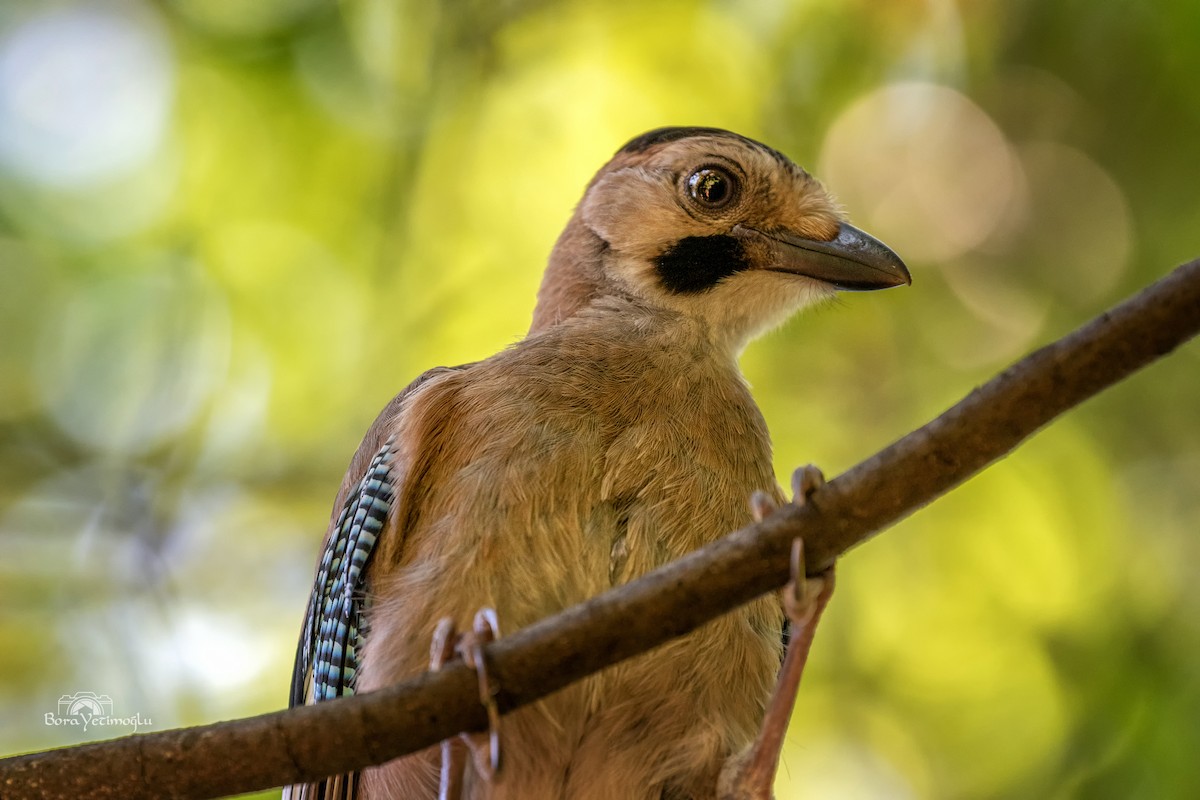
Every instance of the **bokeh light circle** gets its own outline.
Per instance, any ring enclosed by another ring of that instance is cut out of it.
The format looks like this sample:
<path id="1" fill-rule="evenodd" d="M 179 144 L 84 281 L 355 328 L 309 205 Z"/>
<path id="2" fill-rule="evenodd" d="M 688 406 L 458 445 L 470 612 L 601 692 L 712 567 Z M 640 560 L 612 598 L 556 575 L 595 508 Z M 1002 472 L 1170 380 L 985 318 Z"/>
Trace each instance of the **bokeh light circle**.
<path id="1" fill-rule="evenodd" d="M 173 59 L 164 27 L 153 11 L 139 4 L 127 2 L 59 7 L 31 17 L 0 33 L 0 168 L 33 183 L 68 187 L 88 184 L 122 174 L 148 159 L 159 147 L 168 124 L 174 89 Z"/>
<path id="2" fill-rule="evenodd" d="M 856 218 L 912 261 L 940 262 L 955 259 L 983 242 L 1003 221 L 1017 193 L 1019 169 L 1008 142 L 993 120 L 966 96 L 953 89 L 929 83 L 909 82 L 886 85 L 853 102 L 830 126 L 822 151 L 820 174 Z"/>

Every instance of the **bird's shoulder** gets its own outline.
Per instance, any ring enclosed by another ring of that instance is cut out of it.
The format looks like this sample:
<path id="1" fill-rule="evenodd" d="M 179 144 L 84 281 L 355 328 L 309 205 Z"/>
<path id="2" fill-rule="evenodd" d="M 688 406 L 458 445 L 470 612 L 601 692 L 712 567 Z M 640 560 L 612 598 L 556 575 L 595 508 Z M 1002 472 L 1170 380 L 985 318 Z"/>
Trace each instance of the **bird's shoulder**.
<path id="1" fill-rule="evenodd" d="M 364 435 L 349 464 L 334 506 L 334 517 L 350 493 L 365 474 L 371 462 L 389 440 L 395 441 L 400 426 L 414 402 L 421 398 L 422 394 L 446 378 L 469 370 L 474 364 L 465 364 L 456 366 L 440 366 L 429 369 L 419 375 L 392 398 L 379 413 Z"/>
<path id="2" fill-rule="evenodd" d="M 429 369 L 411 382 L 384 407 L 363 439 L 349 467 L 337 502 L 339 508 L 385 442 L 394 440 L 397 479 L 410 480 L 436 461 L 450 463 L 483 447 L 503 449 L 504 442 L 526 436 L 569 435 L 573 428 L 654 431 L 662 421 L 662 432 L 678 431 L 683 420 L 693 420 L 693 435 L 715 426 L 714 441 L 727 439 L 727 427 L 766 439 L 765 423 L 732 354 L 718 350 L 702 326 L 668 312 L 640 307 L 609 297 L 594 309 L 516 342 L 489 357 L 461 365 Z"/>

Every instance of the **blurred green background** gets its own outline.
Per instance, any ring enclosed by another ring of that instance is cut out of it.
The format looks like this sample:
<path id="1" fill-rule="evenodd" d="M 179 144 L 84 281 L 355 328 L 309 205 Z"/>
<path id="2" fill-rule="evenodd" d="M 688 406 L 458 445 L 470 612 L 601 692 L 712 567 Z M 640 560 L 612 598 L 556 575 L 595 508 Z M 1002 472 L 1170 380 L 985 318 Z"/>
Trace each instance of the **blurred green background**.
<path id="1" fill-rule="evenodd" d="M 681 2 L 321 0 L 8 2 L 0 11 L 0 753 L 11 753 L 131 732 L 47 726 L 59 697 L 87 690 L 112 697 L 115 716 L 142 715 L 156 731 L 284 707 L 294 646 L 320 540 L 345 464 L 379 408 L 422 369 L 482 358 L 523 335 L 544 259 L 589 176 L 629 137 L 666 123 L 725 126 L 775 145 L 824 179 L 856 222 L 899 250 L 915 275 L 911 289 L 845 297 L 751 346 L 742 362 L 775 436 L 779 476 L 811 460 L 833 476 L 926 420 L 1027 350 L 1059 336 L 1200 250 L 1200 5 L 1193 1 Z M 1200 797 L 1200 348 L 1193 344 L 1055 424 L 1014 456 L 846 558 L 797 710 L 778 786 L 780 798 Z"/>

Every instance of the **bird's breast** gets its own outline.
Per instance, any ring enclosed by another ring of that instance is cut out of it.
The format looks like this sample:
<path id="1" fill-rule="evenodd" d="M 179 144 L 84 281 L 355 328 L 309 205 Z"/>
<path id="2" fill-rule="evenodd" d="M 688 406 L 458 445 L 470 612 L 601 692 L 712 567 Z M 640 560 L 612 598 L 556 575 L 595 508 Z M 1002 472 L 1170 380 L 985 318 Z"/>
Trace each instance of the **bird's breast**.
<path id="1" fill-rule="evenodd" d="M 558 349 L 507 352 L 510 357 L 484 363 L 473 380 L 462 379 L 458 449 L 467 455 L 445 478 L 433 517 L 448 534 L 469 538 L 478 557 L 490 564 L 507 562 L 490 588 L 497 602 L 507 601 L 528 622 L 649 571 L 748 523 L 748 498 L 754 490 L 776 491 L 766 426 L 734 364 L 706 358 L 681 359 L 666 350 Z"/>

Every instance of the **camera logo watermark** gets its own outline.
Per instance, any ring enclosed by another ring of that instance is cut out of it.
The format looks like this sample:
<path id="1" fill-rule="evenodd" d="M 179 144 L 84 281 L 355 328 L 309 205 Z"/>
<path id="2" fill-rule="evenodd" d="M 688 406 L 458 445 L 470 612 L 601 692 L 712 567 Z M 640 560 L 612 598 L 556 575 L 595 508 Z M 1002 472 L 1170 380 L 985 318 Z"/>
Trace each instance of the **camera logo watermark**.
<path id="1" fill-rule="evenodd" d="M 82 691 L 69 695 L 64 695 L 59 698 L 57 705 L 57 712 L 46 712 L 45 717 L 45 724 L 49 726 L 79 726 L 86 732 L 91 726 L 102 727 L 132 727 L 135 733 L 142 727 L 151 727 L 153 723 L 149 718 L 143 718 L 140 712 L 133 716 L 119 717 L 114 715 L 112 698 L 106 695 L 101 695 L 88 691 Z"/>

